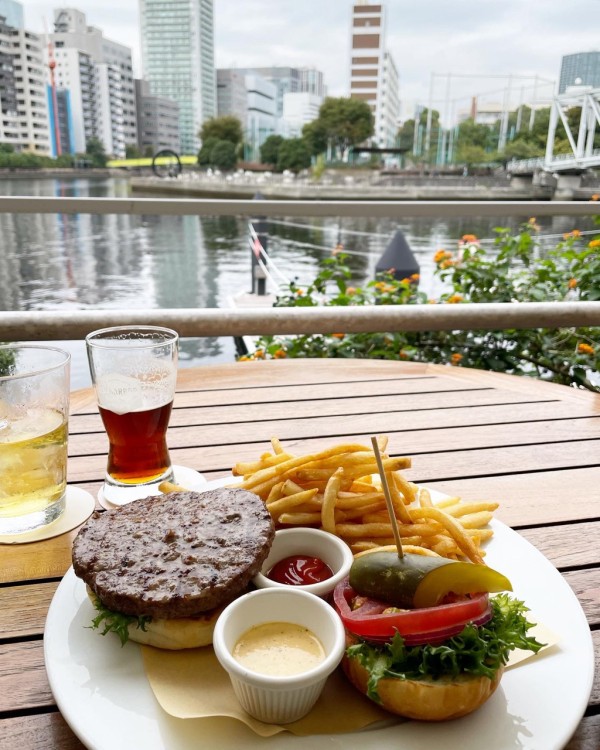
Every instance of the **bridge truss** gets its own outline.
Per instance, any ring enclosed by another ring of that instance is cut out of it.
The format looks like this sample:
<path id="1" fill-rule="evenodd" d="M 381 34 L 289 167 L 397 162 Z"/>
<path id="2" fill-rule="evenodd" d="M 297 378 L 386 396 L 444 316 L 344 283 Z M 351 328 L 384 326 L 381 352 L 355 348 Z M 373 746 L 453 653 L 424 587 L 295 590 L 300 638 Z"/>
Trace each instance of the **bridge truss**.
<path id="1" fill-rule="evenodd" d="M 597 126 L 600 133 L 600 89 L 581 89 L 573 91 L 554 97 L 551 107 L 549 129 L 544 166 L 546 170 L 556 172 L 585 169 L 600 166 L 600 149 L 594 149 L 594 143 Z M 556 130 L 560 123 L 565 129 L 571 152 L 564 154 L 554 154 Z M 580 108 L 579 122 L 575 133 L 569 122 L 567 116 L 567 111 L 573 108 Z"/>

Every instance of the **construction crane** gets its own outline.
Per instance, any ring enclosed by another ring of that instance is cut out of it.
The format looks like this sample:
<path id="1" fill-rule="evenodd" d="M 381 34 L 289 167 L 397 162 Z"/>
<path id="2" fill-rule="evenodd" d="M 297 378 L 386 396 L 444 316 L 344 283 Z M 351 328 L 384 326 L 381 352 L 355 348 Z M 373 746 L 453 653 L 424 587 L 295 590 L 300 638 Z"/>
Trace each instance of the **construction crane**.
<path id="1" fill-rule="evenodd" d="M 46 20 L 44 17 L 44 24 L 45 34 L 48 41 L 47 45 L 48 49 L 48 64 L 52 102 L 52 125 L 54 134 L 56 151 L 56 156 L 60 156 L 62 152 L 58 112 L 58 103 L 55 76 L 56 61 L 54 55 L 54 47 L 52 39 L 48 33 Z"/>

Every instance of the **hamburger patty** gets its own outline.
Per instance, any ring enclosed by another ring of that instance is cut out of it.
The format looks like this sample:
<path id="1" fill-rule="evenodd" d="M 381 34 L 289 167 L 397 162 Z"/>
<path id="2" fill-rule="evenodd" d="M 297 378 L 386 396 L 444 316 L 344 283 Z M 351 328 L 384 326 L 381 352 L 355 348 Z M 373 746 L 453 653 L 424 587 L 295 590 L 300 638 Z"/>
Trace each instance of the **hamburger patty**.
<path id="1" fill-rule="evenodd" d="M 129 615 L 149 615 L 159 619 L 191 617 L 228 602 L 244 590 L 267 556 L 275 534 L 273 522 L 262 499 L 246 490 L 221 488 L 204 492 L 177 492 L 146 498 L 103 513 L 95 512 L 78 534 L 73 545 L 72 556 L 74 573 L 84 580 L 107 608 Z"/>

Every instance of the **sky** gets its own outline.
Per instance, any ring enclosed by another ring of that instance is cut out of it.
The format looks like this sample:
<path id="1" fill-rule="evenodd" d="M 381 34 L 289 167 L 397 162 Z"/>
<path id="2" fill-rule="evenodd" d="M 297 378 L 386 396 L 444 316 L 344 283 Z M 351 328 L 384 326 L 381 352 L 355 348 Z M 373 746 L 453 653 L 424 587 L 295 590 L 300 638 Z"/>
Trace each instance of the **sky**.
<path id="1" fill-rule="evenodd" d="M 477 96 L 480 104 L 508 102 L 513 106 L 534 101 L 549 103 L 558 83 L 562 55 L 600 49 L 600 0 L 387 0 L 387 46 L 398 68 L 403 120 L 413 116 L 416 105 L 432 106 L 448 119 L 469 108 L 471 96 Z M 348 96 L 349 76 L 351 0 L 215 0 L 215 67 L 244 67 L 278 65 L 299 67 L 313 66 L 323 72 L 330 96 Z M 135 76 L 141 76 L 141 64 L 137 0 L 76 0 L 68 5 L 86 13 L 88 24 L 101 28 L 107 38 L 132 46 Z M 45 0 L 23 0 L 26 28 L 43 33 L 45 22 L 51 31 L 54 8 L 62 6 Z"/>

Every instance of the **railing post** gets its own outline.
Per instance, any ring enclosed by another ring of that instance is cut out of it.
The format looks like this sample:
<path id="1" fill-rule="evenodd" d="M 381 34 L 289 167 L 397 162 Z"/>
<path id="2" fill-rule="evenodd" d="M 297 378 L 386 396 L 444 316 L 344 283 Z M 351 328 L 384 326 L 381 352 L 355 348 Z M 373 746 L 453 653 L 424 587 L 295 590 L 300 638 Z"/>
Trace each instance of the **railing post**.
<path id="1" fill-rule="evenodd" d="M 254 239 L 250 238 L 251 250 L 251 278 L 252 280 L 251 293 L 261 296 L 266 296 L 266 279 L 265 274 L 258 261 L 262 259 L 263 265 L 262 250 L 266 255 L 268 244 L 268 231 L 269 227 L 268 222 L 264 216 L 255 218 L 251 222 L 256 234 Z M 254 194 L 254 200 L 264 200 L 264 196 L 260 193 Z"/>

